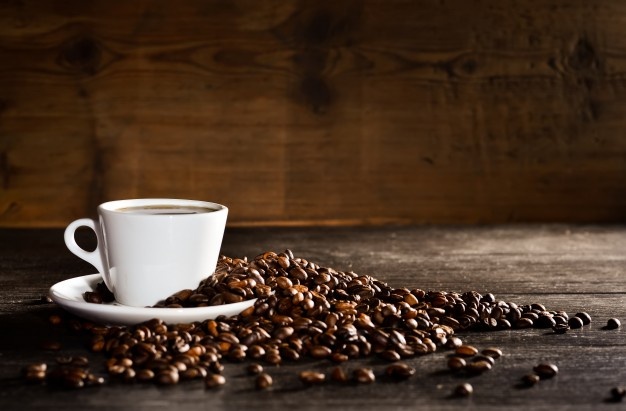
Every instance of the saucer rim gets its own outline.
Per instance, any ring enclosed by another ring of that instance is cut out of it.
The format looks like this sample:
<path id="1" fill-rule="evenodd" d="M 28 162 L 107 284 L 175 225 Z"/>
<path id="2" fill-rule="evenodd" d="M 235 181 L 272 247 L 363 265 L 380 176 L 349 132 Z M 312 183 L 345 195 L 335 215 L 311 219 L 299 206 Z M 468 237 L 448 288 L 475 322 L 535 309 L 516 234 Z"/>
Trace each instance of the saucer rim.
<path id="1" fill-rule="evenodd" d="M 176 323 L 200 321 L 207 319 L 214 319 L 220 315 L 233 316 L 255 304 L 257 298 L 235 303 L 214 306 L 200 307 L 167 308 L 163 307 L 134 307 L 115 303 L 95 304 L 73 298 L 66 290 L 75 288 L 84 283 L 93 290 L 98 281 L 103 281 L 100 273 L 74 277 L 60 281 L 49 288 L 48 295 L 53 301 L 68 311 L 80 317 L 92 320 L 114 324 L 135 325 L 158 317 L 167 323 Z M 198 318 L 193 320 L 189 318 Z"/>

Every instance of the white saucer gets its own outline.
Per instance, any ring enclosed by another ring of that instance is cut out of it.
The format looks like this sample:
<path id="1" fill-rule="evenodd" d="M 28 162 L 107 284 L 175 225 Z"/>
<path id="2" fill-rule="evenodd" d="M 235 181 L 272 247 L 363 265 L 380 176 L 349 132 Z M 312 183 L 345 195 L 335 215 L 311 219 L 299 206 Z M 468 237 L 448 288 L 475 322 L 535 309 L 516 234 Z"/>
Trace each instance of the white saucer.
<path id="1" fill-rule="evenodd" d="M 96 304 L 84 301 L 83 292 L 95 290 L 97 283 L 102 282 L 101 274 L 93 274 L 69 279 L 58 283 L 51 287 L 49 291 L 50 298 L 66 310 L 80 317 L 100 323 L 126 325 L 134 325 L 157 317 L 167 323 L 185 323 L 215 318 L 221 315 L 230 316 L 236 315 L 254 304 L 256 299 L 248 300 L 236 303 L 204 307 L 182 308 L 150 308 L 125 306 L 115 303 Z"/>

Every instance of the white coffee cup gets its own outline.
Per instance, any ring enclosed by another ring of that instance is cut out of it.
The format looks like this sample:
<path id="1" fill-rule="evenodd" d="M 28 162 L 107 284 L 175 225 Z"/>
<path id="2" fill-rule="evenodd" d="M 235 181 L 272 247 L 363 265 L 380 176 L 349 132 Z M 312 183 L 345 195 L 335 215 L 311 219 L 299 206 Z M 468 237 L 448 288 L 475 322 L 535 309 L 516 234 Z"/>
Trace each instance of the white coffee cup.
<path id="1" fill-rule="evenodd" d="M 98 206 L 99 221 L 87 218 L 74 221 L 65 229 L 65 242 L 70 251 L 91 264 L 101 273 L 106 285 L 113 293 L 117 302 L 124 305 L 140 307 L 151 306 L 180 290 L 197 288 L 201 280 L 213 274 L 217 264 L 228 212 L 227 207 L 214 203 L 194 200 L 149 198 L 113 201 L 104 203 Z M 95 230 L 98 244 L 94 251 L 88 251 L 76 244 L 75 230 L 84 226 Z"/>

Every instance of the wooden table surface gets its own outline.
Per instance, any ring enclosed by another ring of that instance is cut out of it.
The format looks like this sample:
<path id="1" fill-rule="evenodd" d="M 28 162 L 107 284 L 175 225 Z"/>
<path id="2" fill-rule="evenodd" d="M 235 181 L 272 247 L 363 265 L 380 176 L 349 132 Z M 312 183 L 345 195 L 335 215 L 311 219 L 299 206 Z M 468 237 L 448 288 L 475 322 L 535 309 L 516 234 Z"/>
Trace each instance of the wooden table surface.
<path id="1" fill-rule="evenodd" d="M 551 310 L 565 310 L 571 315 L 586 310 L 594 320 L 586 327 L 560 335 L 541 329 L 462 333 L 463 342 L 482 348 L 496 345 L 505 353 L 490 372 L 470 378 L 455 377 L 446 367 L 447 350 L 407 360 L 418 372 L 408 380 L 399 383 L 377 382 L 372 385 L 339 385 L 331 383 L 304 389 L 296 376 L 303 369 L 330 369 L 330 363 L 310 360 L 266 368 L 276 382 L 271 390 L 257 391 L 243 364 L 225 363 L 226 385 L 219 390 L 206 390 L 199 380 L 165 388 L 145 384 L 126 385 L 118 383 L 74 391 L 59 390 L 40 385 L 26 385 L 20 375 L 23 366 L 38 361 L 53 363 L 58 353 L 41 350 L 40 342 L 54 337 L 64 344 L 60 354 L 90 356 L 93 371 L 98 371 L 104 357 L 88 352 L 83 340 L 64 327 L 51 325 L 47 318 L 60 310 L 53 304 L 39 303 L 51 285 L 64 279 L 96 272 L 93 268 L 66 250 L 60 230 L 0 229 L 0 409 L 114 409 L 120 410 L 194 409 L 447 409 L 601 410 L 626 409 L 626 401 L 620 405 L 609 400 L 610 388 L 626 384 L 626 332 L 623 327 L 614 331 L 602 329 L 608 318 L 615 317 L 626 323 L 626 226 L 592 226 L 540 225 L 532 226 L 332 228 L 227 229 L 221 253 L 234 257 L 253 257 L 264 251 L 291 249 L 297 255 L 321 265 L 377 277 L 395 287 L 406 286 L 432 290 L 492 292 L 498 299 L 522 304 L 540 302 Z M 542 381 L 533 388 L 519 389 L 519 379 L 542 360 L 558 365 L 560 372 L 554 379 Z M 476 393 L 470 398 L 451 398 L 451 390 L 464 380 L 473 384 Z M 371 358 L 346 364 L 347 369 L 367 363 L 378 373 L 386 366 L 381 360 Z"/>

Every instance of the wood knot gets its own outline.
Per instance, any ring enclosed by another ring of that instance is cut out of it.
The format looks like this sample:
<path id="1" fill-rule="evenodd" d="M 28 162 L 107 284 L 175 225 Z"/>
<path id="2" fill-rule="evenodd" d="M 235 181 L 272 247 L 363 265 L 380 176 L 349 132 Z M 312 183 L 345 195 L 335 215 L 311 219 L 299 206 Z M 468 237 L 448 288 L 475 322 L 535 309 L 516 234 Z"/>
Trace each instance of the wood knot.
<path id="1" fill-rule="evenodd" d="M 570 68 L 575 71 L 591 71 L 596 70 L 599 66 L 599 59 L 593 46 L 585 37 L 578 40 L 568 58 L 567 63 Z"/>
<path id="2" fill-rule="evenodd" d="M 59 57 L 59 64 L 69 70 L 89 75 L 93 75 L 97 73 L 99 69 L 102 53 L 101 48 L 97 41 L 89 37 L 77 37 L 69 40 L 62 45 Z"/>

